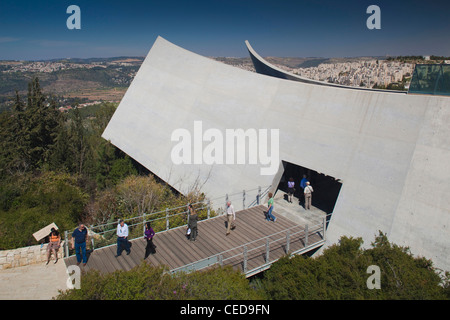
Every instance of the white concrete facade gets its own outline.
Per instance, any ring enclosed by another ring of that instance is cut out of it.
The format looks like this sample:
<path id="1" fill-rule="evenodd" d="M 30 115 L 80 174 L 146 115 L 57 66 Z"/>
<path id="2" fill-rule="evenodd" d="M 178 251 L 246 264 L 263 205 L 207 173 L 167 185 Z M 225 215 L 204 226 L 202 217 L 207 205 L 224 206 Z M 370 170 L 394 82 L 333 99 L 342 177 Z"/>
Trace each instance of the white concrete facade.
<path id="1" fill-rule="evenodd" d="M 204 131 L 212 127 L 223 132 L 227 129 L 279 129 L 279 161 L 284 160 L 341 179 L 343 184 L 327 231 L 327 244 L 334 244 L 343 235 L 362 237 L 368 247 L 379 230 L 387 233 L 389 240 L 399 245 L 409 246 L 413 254 L 432 259 L 435 266 L 450 271 L 450 97 L 399 94 L 337 88 L 279 79 L 242 70 L 190 52 L 158 37 L 103 134 L 105 138 L 181 192 L 186 193 L 198 178 L 204 184 L 202 191 L 212 198 L 239 191 L 272 184 L 276 175 L 260 175 L 260 165 L 244 164 L 187 164 L 173 165 L 170 151 L 177 143 L 170 140 L 174 130 L 184 128 L 193 133 L 194 121 L 202 121 Z"/>

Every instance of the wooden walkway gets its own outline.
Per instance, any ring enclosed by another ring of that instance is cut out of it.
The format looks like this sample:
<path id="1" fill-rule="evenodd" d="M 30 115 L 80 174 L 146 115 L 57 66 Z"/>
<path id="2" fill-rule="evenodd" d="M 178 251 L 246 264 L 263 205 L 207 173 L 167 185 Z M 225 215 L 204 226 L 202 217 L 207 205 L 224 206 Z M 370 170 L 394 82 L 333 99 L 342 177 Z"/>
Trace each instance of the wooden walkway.
<path id="1" fill-rule="evenodd" d="M 276 222 L 266 221 L 264 217 L 265 206 L 262 205 L 236 212 L 236 228 L 226 237 L 226 216 L 220 216 L 198 222 L 198 235 L 196 241 L 188 241 L 185 235 L 186 227 L 181 227 L 157 233 L 152 241 L 156 246 L 156 253 L 148 256 L 145 261 L 155 266 L 164 265 L 171 270 L 176 269 L 186 271 L 198 269 L 218 263 L 225 265 L 230 265 L 250 276 L 269 268 L 271 264 L 286 254 L 287 249 L 292 253 L 303 253 L 320 246 L 324 243 L 323 225 L 309 226 L 308 234 L 305 238 L 305 225 L 298 225 L 282 216 L 278 216 L 275 211 Z M 132 239 L 131 255 L 126 255 L 125 250 L 120 257 L 115 257 L 117 247 L 113 245 L 97 249 L 89 254 L 87 265 L 81 268 L 87 271 L 93 268 L 107 274 L 119 270 L 129 270 L 138 265 L 144 260 L 146 242 L 145 238 Z M 76 264 L 76 257 L 72 256 L 64 259 L 67 266 Z"/>

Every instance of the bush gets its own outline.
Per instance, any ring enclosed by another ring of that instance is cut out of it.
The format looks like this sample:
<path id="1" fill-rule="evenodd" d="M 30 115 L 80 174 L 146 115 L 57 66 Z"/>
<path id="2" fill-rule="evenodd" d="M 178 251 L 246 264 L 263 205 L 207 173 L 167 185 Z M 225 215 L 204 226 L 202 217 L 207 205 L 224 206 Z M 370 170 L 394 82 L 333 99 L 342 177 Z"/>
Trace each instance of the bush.
<path id="1" fill-rule="evenodd" d="M 81 217 L 88 200 L 88 195 L 81 190 L 77 185 L 77 179 L 73 176 L 66 174 L 60 174 L 52 172 L 46 172 L 34 177 L 27 175 L 16 181 L 11 181 L 2 187 L 5 191 L 6 197 L 2 197 L 2 206 L 0 209 L 0 249 L 10 249 L 37 244 L 32 234 L 40 229 L 53 222 L 57 225 L 60 231 L 68 230 L 74 228 Z"/>
<path id="2" fill-rule="evenodd" d="M 220 267 L 205 271 L 194 272 L 189 274 L 179 273 L 173 275 L 166 273 L 163 267 L 155 267 L 143 262 L 140 265 L 129 271 L 118 271 L 108 274 L 101 274 L 97 271 L 90 271 L 82 274 L 80 289 L 73 289 L 62 292 L 55 299 L 64 300 L 172 300 L 199 299 L 203 300 L 246 299 L 258 299 L 259 297 L 254 290 L 250 289 L 248 282 L 243 275 L 229 267 Z"/>
<path id="3" fill-rule="evenodd" d="M 152 227 L 156 232 L 165 230 L 166 226 L 166 213 L 164 209 L 179 208 L 175 210 L 169 210 L 169 220 L 170 228 L 172 228 L 186 224 L 187 218 L 187 203 L 194 203 L 204 199 L 204 195 L 197 192 L 193 192 L 187 196 L 177 195 L 170 189 L 168 185 L 160 183 L 151 175 L 145 176 L 131 175 L 121 180 L 115 187 L 104 189 L 98 193 L 95 199 L 89 205 L 87 209 L 89 220 L 89 224 L 94 225 L 111 224 L 105 228 L 94 228 L 96 232 L 104 232 L 108 230 L 115 230 L 116 226 L 115 223 L 120 218 L 125 220 L 132 219 L 126 222 L 130 227 L 130 239 L 142 236 L 143 227 L 141 218 L 131 219 L 135 217 L 142 217 L 145 212 L 147 221 L 151 220 Z M 207 214 L 207 209 L 202 209 L 198 208 L 197 212 L 200 220 L 206 218 Z M 212 216 L 216 213 L 211 209 Z M 132 224 L 137 224 L 134 226 L 130 226 Z"/>
<path id="4" fill-rule="evenodd" d="M 250 283 L 244 275 L 228 266 L 214 268 L 204 271 L 171 274 L 165 273 L 164 267 L 154 267 L 144 262 L 130 271 L 118 271 L 108 274 L 101 274 L 96 271 L 84 272 L 81 278 L 81 289 L 74 289 L 61 292 L 57 299 L 73 300 L 77 299 L 122 300 L 135 300 L 139 299 L 152 300 L 187 300 L 191 299 L 202 300 L 249 300 L 258 299 L 281 300 L 304 300 L 397 299 L 450 299 L 448 273 L 441 277 L 432 266 L 431 262 L 421 257 L 413 257 L 407 249 L 389 243 L 385 235 L 380 233 L 371 249 L 361 249 L 362 242 L 360 238 L 342 237 L 339 243 L 331 246 L 315 259 L 304 256 L 286 256 L 275 263 L 265 273 L 263 278 Z M 379 266 L 381 271 L 381 289 L 367 289 L 367 279 L 371 276 L 367 272 L 367 267 L 373 264 Z"/>
<path id="5" fill-rule="evenodd" d="M 285 257 L 276 262 L 266 273 L 261 286 L 264 293 L 268 299 L 281 300 L 323 299 L 332 300 L 365 299 L 449 299 L 449 284 L 448 273 L 444 276 L 439 274 L 430 261 L 422 257 L 414 257 L 409 253 L 409 249 L 390 244 L 385 235 L 380 232 L 371 249 L 361 250 L 362 238 L 354 238 L 342 237 L 339 243 L 331 246 L 324 250 L 323 254 L 314 259 L 303 256 Z M 381 289 L 367 289 L 367 279 L 371 276 L 367 272 L 367 268 L 372 265 L 380 267 L 381 279 Z"/>

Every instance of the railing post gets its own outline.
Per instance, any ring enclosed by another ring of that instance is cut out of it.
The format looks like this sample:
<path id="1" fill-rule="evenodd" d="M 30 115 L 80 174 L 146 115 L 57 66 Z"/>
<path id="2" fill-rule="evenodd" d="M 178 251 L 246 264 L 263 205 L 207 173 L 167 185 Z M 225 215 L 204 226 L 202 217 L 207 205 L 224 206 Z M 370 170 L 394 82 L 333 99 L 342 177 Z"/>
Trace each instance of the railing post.
<path id="1" fill-rule="evenodd" d="M 93 252 L 95 248 L 95 244 L 93 236 L 91 239 L 91 243 L 92 247 L 91 249 Z"/>
<path id="2" fill-rule="evenodd" d="M 266 257 L 265 257 L 266 259 L 265 260 L 267 264 L 269 262 L 270 246 L 270 239 L 268 238 L 266 238 Z"/>
<path id="3" fill-rule="evenodd" d="M 246 273 L 247 269 L 247 246 L 244 246 L 244 250 L 243 255 L 244 255 L 243 268 L 243 272 Z"/>
<path id="4" fill-rule="evenodd" d="M 221 266 L 223 266 L 223 256 L 221 253 L 218 258 L 219 264 Z"/>
<path id="5" fill-rule="evenodd" d="M 208 198 L 207 205 L 207 219 L 211 218 L 210 217 L 210 211 L 211 213 L 210 205 L 210 201 Z"/>
<path id="6" fill-rule="evenodd" d="M 261 192 L 261 188 L 259 185 L 258 187 L 257 201 L 257 205 L 261 204 L 260 203 Z"/>
<path id="7" fill-rule="evenodd" d="M 306 224 L 305 229 L 305 247 L 309 246 L 308 245 L 308 232 L 309 234 L 308 229 L 308 224 Z"/>
<path id="8" fill-rule="evenodd" d="M 323 240 L 325 240 L 326 236 L 325 238 L 326 232 L 326 218 L 327 217 L 323 218 Z"/>
<path id="9" fill-rule="evenodd" d="M 169 230 L 169 210 L 170 209 L 166 208 L 166 230 Z"/>
<path id="10" fill-rule="evenodd" d="M 143 214 L 143 233 L 145 233 L 145 222 L 146 224 L 145 219 L 145 211 Z"/>
<path id="11" fill-rule="evenodd" d="M 68 231 L 66 231 L 64 232 L 65 240 L 65 245 L 64 243 L 65 251 L 65 255 L 67 259 L 69 256 L 69 252 L 68 241 L 69 243 L 68 235 Z"/>
<path id="12" fill-rule="evenodd" d="M 243 190 L 243 209 L 245 209 L 245 197 L 246 195 L 245 190 Z"/>
<path id="13" fill-rule="evenodd" d="M 290 248 L 290 234 L 289 230 L 287 230 L 286 237 L 286 254 L 289 254 Z"/>
<path id="14" fill-rule="evenodd" d="M 190 221 L 190 217 L 189 202 L 187 205 L 187 209 L 188 208 L 186 212 L 187 212 L 187 224 L 188 226 Z"/>

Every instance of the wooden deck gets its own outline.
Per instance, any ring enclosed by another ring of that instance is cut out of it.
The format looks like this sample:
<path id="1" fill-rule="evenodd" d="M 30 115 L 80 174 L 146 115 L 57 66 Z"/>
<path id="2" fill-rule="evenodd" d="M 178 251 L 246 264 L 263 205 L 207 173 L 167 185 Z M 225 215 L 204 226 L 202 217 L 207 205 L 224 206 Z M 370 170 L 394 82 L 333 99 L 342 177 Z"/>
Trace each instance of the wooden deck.
<path id="1" fill-rule="evenodd" d="M 296 224 L 282 216 L 278 216 L 275 211 L 276 222 L 266 221 L 264 217 L 265 206 L 260 205 L 252 208 L 236 212 L 236 228 L 226 237 L 226 216 L 220 216 L 198 222 L 198 235 L 196 241 L 189 241 L 185 236 L 186 226 L 162 232 L 156 234 L 153 241 L 156 246 L 156 253 L 148 256 L 145 261 L 153 265 L 165 265 L 171 270 L 181 268 L 185 271 L 201 268 L 216 263 L 223 262 L 223 265 L 230 265 L 250 276 L 268 268 L 274 262 L 286 254 L 287 235 L 289 231 L 289 253 L 306 252 L 323 244 L 324 240 L 322 225 L 309 226 L 308 236 L 306 240 L 304 231 L 305 226 Z M 87 265 L 81 268 L 87 271 L 93 268 L 108 274 L 117 270 L 129 270 L 138 265 L 144 260 L 146 242 L 144 238 L 132 239 L 131 255 L 126 255 L 125 250 L 120 257 L 115 257 L 116 251 L 116 245 L 97 249 L 89 254 Z M 72 256 L 64 260 L 67 266 L 76 264 L 76 257 Z M 245 248 L 247 252 L 246 265 L 244 261 L 244 252 Z M 270 250 L 266 250 L 268 243 Z M 270 256 L 265 257 L 268 251 Z M 210 260 L 202 260 L 210 257 Z"/>

